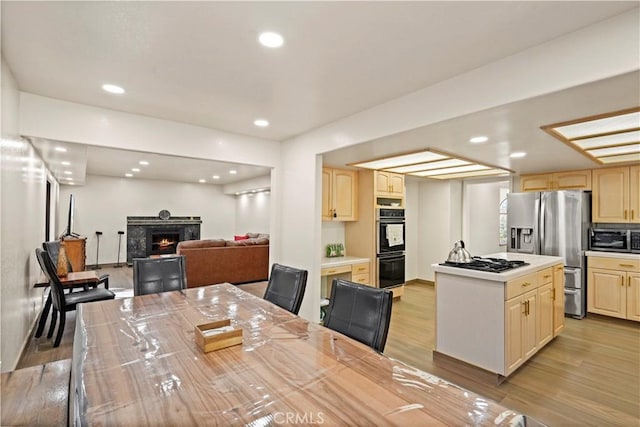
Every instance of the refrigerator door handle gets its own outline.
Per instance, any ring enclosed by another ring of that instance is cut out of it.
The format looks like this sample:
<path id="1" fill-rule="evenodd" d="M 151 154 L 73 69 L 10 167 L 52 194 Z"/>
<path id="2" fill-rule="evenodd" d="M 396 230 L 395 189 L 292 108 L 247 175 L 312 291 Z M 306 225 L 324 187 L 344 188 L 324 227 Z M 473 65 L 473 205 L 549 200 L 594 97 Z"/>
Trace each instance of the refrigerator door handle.
<path id="1" fill-rule="evenodd" d="M 575 295 L 577 294 L 582 291 L 578 289 L 569 289 L 565 288 L 564 291 L 565 295 Z"/>
<path id="2" fill-rule="evenodd" d="M 540 249 L 539 253 L 543 253 L 543 250 L 545 242 L 545 217 L 546 203 L 546 199 L 544 193 L 541 193 L 540 197 L 541 197 L 540 217 L 539 232 L 540 239 L 539 244 Z"/>

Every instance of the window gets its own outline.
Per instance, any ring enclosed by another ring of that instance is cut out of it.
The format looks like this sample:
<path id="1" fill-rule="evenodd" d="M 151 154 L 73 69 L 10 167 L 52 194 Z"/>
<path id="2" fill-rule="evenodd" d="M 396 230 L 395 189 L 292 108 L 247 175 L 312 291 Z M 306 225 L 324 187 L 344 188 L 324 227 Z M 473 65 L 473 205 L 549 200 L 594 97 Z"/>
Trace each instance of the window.
<path id="1" fill-rule="evenodd" d="M 507 212 L 508 208 L 507 195 L 509 192 L 509 188 L 500 188 L 500 194 L 499 215 L 499 246 L 507 246 Z"/>

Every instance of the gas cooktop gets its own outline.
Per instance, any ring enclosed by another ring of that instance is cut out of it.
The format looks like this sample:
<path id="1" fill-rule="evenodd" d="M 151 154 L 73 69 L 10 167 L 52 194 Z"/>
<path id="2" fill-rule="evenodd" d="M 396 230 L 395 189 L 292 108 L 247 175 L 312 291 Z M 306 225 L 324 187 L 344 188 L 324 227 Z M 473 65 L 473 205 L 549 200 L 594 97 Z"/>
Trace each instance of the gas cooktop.
<path id="1" fill-rule="evenodd" d="M 473 257 L 470 263 L 466 263 L 444 262 L 439 265 L 469 269 L 481 271 L 498 273 L 524 266 L 528 265 L 530 264 L 523 261 L 508 260 L 499 258 L 489 258 Z"/>

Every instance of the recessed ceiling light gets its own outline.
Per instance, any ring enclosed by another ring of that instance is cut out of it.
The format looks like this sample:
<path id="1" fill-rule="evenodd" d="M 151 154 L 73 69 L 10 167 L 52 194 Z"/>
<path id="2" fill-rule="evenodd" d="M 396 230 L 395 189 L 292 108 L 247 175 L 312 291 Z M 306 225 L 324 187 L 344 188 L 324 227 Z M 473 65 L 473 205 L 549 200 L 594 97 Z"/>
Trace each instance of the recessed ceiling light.
<path id="1" fill-rule="evenodd" d="M 73 182 L 69 182 L 68 185 L 75 185 L 75 183 Z"/>
<path id="2" fill-rule="evenodd" d="M 69 161 L 63 161 L 62 160 L 61 165 L 68 166 L 71 164 Z"/>
<path id="3" fill-rule="evenodd" d="M 488 141 L 488 137 L 484 136 L 475 136 L 477 137 L 472 137 L 469 141 L 469 142 L 474 143 L 482 143 Z"/>
<path id="4" fill-rule="evenodd" d="M 125 177 L 133 177 L 133 174 L 129 173 L 127 173 L 126 172 Z"/>
<path id="5" fill-rule="evenodd" d="M 220 176 L 218 175 L 214 175 L 211 177 L 215 180 L 221 179 L 220 178 Z"/>
<path id="6" fill-rule="evenodd" d="M 145 165 L 143 166 L 149 165 L 149 162 L 144 160 L 143 160 L 139 161 L 140 166 L 141 165 Z"/>
<path id="7" fill-rule="evenodd" d="M 65 175 L 71 175 L 74 173 L 71 171 L 67 170 L 63 172 Z"/>
<path id="8" fill-rule="evenodd" d="M 259 127 L 265 127 L 269 126 L 269 122 L 267 120 L 263 119 L 256 119 L 253 124 Z"/>
<path id="9" fill-rule="evenodd" d="M 236 192 L 235 195 L 240 195 L 240 192 Z"/>
<path id="10" fill-rule="evenodd" d="M 125 90 L 121 87 L 116 85 L 110 84 L 102 84 L 102 89 L 107 92 L 114 94 L 124 94 Z"/>
<path id="11" fill-rule="evenodd" d="M 259 41 L 263 46 L 272 48 L 276 48 L 282 46 L 284 41 L 283 37 L 279 34 L 274 32 L 264 32 L 259 35 Z"/>
<path id="12" fill-rule="evenodd" d="M 510 156 L 512 158 L 521 158 L 526 156 L 528 154 L 525 152 L 513 152 L 515 153 L 511 153 Z"/>
<path id="13" fill-rule="evenodd" d="M 237 171 L 235 170 L 230 170 L 229 173 L 232 174 L 237 174 Z"/>
<path id="14" fill-rule="evenodd" d="M 66 177 L 66 180 L 69 181 L 73 181 L 73 178 L 71 177 Z"/>
<path id="15" fill-rule="evenodd" d="M 138 168 L 132 168 L 131 171 L 136 172 L 140 172 L 140 169 Z"/>
<path id="16" fill-rule="evenodd" d="M 206 183 L 206 180 L 204 179 L 199 179 L 199 183 Z"/>
<path id="17" fill-rule="evenodd" d="M 67 149 L 63 147 L 55 147 L 55 151 L 60 152 L 67 152 Z"/>

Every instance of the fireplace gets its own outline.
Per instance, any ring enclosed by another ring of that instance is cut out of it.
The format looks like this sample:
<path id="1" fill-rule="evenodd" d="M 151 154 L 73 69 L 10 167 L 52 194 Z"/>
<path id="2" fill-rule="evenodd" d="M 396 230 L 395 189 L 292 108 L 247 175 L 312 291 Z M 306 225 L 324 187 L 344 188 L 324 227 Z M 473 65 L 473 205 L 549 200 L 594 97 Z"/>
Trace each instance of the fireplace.
<path id="1" fill-rule="evenodd" d="M 134 258 L 143 258 L 152 255 L 156 255 L 171 254 L 176 252 L 176 247 L 179 241 L 200 239 L 200 227 L 202 222 L 200 217 L 171 217 L 167 219 L 162 219 L 158 217 L 135 217 L 131 216 L 127 218 L 127 264 L 132 265 Z"/>
<path id="2" fill-rule="evenodd" d="M 184 237 L 184 227 L 175 227 L 177 228 L 165 229 L 155 229 L 151 228 L 147 229 L 147 249 L 146 254 L 148 255 L 172 254 L 176 253 L 176 249 L 178 242 L 185 240 Z"/>

